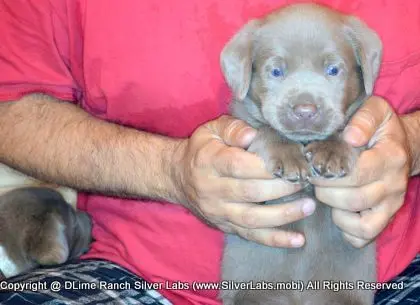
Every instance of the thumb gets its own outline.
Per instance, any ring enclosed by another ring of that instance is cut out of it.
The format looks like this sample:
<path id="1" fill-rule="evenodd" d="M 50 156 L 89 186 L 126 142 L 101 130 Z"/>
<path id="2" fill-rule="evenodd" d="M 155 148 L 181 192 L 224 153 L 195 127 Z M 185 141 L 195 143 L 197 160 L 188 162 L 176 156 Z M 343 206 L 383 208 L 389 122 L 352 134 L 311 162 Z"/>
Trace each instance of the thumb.
<path id="1" fill-rule="evenodd" d="M 223 115 L 217 119 L 207 123 L 206 126 L 215 137 L 217 137 L 225 143 L 226 145 L 244 148 L 247 148 L 255 137 L 257 133 L 257 131 L 243 121 L 227 115 Z"/>
<path id="2" fill-rule="evenodd" d="M 391 118 L 392 110 L 388 103 L 383 99 L 379 97 L 371 97 L 366 102 L 354 115 L 350 122 L 343 132 L 343 136 L 345 141 L 356 147 L 367 145 L 378 129 Z"/>

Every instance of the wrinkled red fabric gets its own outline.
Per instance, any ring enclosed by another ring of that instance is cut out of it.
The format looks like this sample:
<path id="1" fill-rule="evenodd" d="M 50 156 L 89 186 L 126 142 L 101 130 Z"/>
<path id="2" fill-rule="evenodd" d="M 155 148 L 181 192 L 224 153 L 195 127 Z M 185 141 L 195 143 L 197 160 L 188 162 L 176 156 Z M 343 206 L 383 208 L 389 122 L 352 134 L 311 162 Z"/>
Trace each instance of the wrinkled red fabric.
<path id="1" fill-rule="evenodd" d="M 226 112 L 230 94 L 219 69 L 219 55 L 223 46 L 233 34 L 251 18 L 261 16 L 280 6 L 298 1 L 270 0 L 192 0 L 180 1 L 158 0 L 143 1 L 133 0 L 118 1 L 86 0 L 49 1 L 45 0 L 0 1 L 0 101 L 15 100 L 28 92 L 44 92 L 62 99 L 76 101 L 88 112 L 105 120 L 116 122 L 146 131 L 176 137 L 188 137 L 197 126 Z M 93 233 L 95 241 L 85 258 L 107 259 L 123 266 L 150 281 L 218 282 L 223 242 L 222 233 L 207 227 L 182 207 L 173 204 L 136 201 L 81 194 L 78 206 L 89 213 L 94 219 Z M 374 93 L 387 99 L 399 114 L 417 110 L 420 104 L 420 1 L 327 1 L 320 2 L 358 16 L 379 33 L 384 43 L 384 59 Z M 419 179 L 414 177 L 410 183 L 405 203 L 393 221 L 380 236 L 377 243 L 378 281 L 386 281 L 401 272 L 419 251 L 420 218 L 419 213 Z M 216 290 L 161 290 L 174 304 L 219 304 Z"/>

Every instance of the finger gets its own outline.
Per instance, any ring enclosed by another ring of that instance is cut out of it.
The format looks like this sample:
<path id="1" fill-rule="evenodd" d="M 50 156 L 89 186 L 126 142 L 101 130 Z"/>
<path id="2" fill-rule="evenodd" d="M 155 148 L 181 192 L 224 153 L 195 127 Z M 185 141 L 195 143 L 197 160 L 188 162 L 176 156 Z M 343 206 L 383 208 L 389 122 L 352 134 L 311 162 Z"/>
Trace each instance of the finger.
<path id="1" fill-rule="evenodd" d="M 359 188 L 349 187 L 339 187 L 335 188 L 329 187 L 315 187 L 315 194 L 318 200 L 332 207 L 353 212 L 359 212 L 371 208 L 376 205 L 384 199 L 387 191 L 383 182 L 382 181 L 378 181 L 371 184 L 366 185 Z"/>
<path id="2" fill-rule="evenodd" d="M 344 138 L 346 141 L 354 146 L 359 147 L 368 144 L 369 140 L 373 137 L 378 128 L 389 120 L 393 112 L 391 108 L 386 101 L 378 97 L 370 97 L 365 103 L 355 114 L 344 131 Z"/>
<path id="3" fill-rule="evenodd" d="M 358 238 L 368 240 L 374 239 L 386 226 L 390 220 L 390 216 L 388 211 L 384 204 L 380 204 L 380 205 L 373 209 L 365 211 L 362 213 L 355 213 L 341 210 L 337 209 L 333 209 L 332 214 L 333 220 L 336 225 L 343 231 L 352 235 Z"/>
<path id="4" fill-rule="evenodd" d="M 240 179 L 273 179 L 273 176 L 267 171 L 263 160 L 255 154 L 244 151 L 242 149 L 234 147 L 226 147 L 218 151 L 216 155 L 213 159 L 213 165 L 216 170 L 220 176 L 225 177 L 232 177 Z"/>
<path id="5" fill-rule="evenodd" d="M 213 189 L 217 190 L 220 195 L 225 201 L 236 202 L 258 203 L 273 200 L 293 194 L 300 190 L 302 185 L 290 183 L 280 179 L 269 179 L 265 180 L 247 179 L 219 178 Z"/>
<path id="6" fill-rule="evenodd" d="M 257 131 L 243 121 L 230 116 L 225 115 L 215 120 L 211 121 L 204 125 L 214 136 L 225 143 L 226 145 L 239 147 L 246 148 L 250 145 L 257 133 Z"/>
<path id="7" fill-rule="evenodd" d="M 240 236 L 245 239 L 261 244 L 272 247 L 293 248 L 299 248 L 305 244 L 305 239 L 303 235 L 295 232 L 292 232 L 275 229 L 248 229 L 236 226 L 233 230 Z"/>
<path id="8" fill-rule="evenodd" d="M 234 136 L 241 133 L 241 131 L 234 131 L 242 129 L 242 133 L 248 134 L 249 128 L 245 127 L 245 131 L 241 126 L 245 126 L 245 123 L 227 116 L 223 116 L 218 120 L 213 121 L 202 127 L 197 130 L 195 137 L 193 137 L 193 145 L 200 148 L 195 156 L 194 161 L 196 166 L 208 166 L 212 164 L 217 172 L 222 176 L 246 179 L 271 179 L 274 177 L 267 172 L 263 160 L 254 154 L 247 152 L 240 148 L 227 146 L 220 136 L 216 133 L 223 133 L 221 125 L 230 130 L 230 132 L 225 130 L 225 137 L 230 138 L 233 142 L 242 136 Z M 229 121 L 233 128 L 226 127 Z M 239 144 L 231 142 L 230 144 Z"/>
<path id="9" fill-rule="evenodd" d="M 362 248 L 371 242 L 373 240 L 367 240 L 355 237 L 350 234 L 343 232 L 343 234 L 342 234 L 344 239 L 356 248 Z"/>
<path id="10" fill-rule="evenodd" d="M 268 228 L 277 227 L 294 222 L 312 214 L 315 210 L 316 206 L 314 200 L 310 199 L 303 199 L 284 204 L 262 205 L 242 203 L 229 203 L 224 206 L 224 215 L 231 223 L 244 228 Z"/>

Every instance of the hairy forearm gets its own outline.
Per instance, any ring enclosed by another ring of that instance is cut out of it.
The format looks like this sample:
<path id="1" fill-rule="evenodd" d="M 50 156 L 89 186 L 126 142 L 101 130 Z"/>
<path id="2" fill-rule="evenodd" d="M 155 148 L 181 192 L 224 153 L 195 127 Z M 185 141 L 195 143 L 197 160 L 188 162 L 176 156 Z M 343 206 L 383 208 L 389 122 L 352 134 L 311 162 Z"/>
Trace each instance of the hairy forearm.
<path id="1" fill-rule="evenodd" d="M 407 115 L 402 116 L 401 118 L 408 137 L 408 141 L 409 143 L 412 162 L 411 169 L 411 174 L 412 176 L 420 174 L 420 110 Z"/>
<path id="2" fill-rule="evenodd" d="M 173 201 L 177 201 L 171 167 L 173 155 L 181 141 L 139 131 L 107 122 L 95 118 L 73 104 L 56 100 L 43 94 L 25 96 L 21 101 L 0 104 L 0 162 L 15 168 L 35 178 L 68 186 L 85 191 L 138 198 L 143 197 Z"/>

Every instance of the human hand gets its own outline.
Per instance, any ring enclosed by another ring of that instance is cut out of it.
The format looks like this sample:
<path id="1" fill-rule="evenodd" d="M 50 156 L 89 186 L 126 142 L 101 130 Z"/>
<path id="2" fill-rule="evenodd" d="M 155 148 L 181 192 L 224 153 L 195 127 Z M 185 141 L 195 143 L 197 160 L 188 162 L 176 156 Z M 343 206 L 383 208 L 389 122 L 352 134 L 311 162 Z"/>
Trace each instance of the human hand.
<path id="1" fill-rule="evenodd" d="M 343 237 L 356 247 L 363 247 L 373 240 L 383 231 L 394 215 L 403 204 L 409 176 L 411 159 L 407 136 L 401 120 L 384 99 L 377 97 L 371 97 L 354 116 L 344 132 L 344 139 L 354 147 L 359 147 L 369 144 L 369 149 L 361 153 L 356 165 L 350 175 L 341 179 L 333 180 L 312 178 L 311 182 L 316 186 L 316 197 L 321 201 L 333 207 L 332 216 L 335 223 L 343 232 Z"/>
<path id="2" fill-rule="evenodd" d="M 272 175 L 266 171 L 264 162 L 254 154 L 245 151 L 256 135 L 256 131 L 241 121 L 229 116 L 223 116 L 215 120 L 207 123 L 198 128 L 189 139 L 184 140 L 176 153 L 173 178 L 178 188 L 178 195 L 179 201 L 192 211 L 195 215 L 203 219 L 209 224 L 216 227 L 225 232 L 235 233 L 246 239 L 270 246 L 285 247 L 298 247 L 304 245 L 304 236 L 298 233 L 282 231 L 276 227 L 299 220 L 312 213 L 316 207 L 313 200 L 305 199 L 280 205 L 259 205 L 255 203 L 276 199 L 294 193 L 300 189 L 299 185 L 288 183 L 280 179 L 274 179 Z"/>

